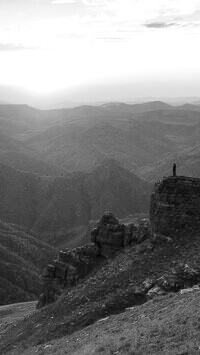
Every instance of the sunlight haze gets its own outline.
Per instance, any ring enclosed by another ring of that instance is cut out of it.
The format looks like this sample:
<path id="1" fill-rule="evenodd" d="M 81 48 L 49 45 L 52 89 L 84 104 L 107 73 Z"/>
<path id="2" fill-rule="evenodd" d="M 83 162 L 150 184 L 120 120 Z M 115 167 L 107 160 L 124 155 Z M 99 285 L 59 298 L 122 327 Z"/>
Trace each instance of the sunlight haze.
<path id="1" fill-rule="evenodd" d="M 1 1 L 0 8 L 1 25 L 0 30 L 0 84 L 2 93 L 4 87 L 15 87 L 39 97 L 67 90 L 67 98 L 81 101 L 82 88 L 86 90 L 84 94 L 89 101 L 92 99 L 90 92 L 97 88 L 97 101 L 106 99 L 105 94 L 99 92 L 98 87 L 117 87 L 118 95 L 114 89 L 109 95 L 111 99 L 120 99 L 120 90 L 118 86 L 122 85 L 121 95 L 122 99 L 133 97 L 152 96 L 198 96 L 200 92 L 200 69 L 199 65 L 200 59 L 199 41 L 200 29 L 200 2 L 193 0 L 187 1 L 180 0 L 154 1 L 140 0 L 62 0 L 24 1 L 15 0 L 13 1 Z"/>

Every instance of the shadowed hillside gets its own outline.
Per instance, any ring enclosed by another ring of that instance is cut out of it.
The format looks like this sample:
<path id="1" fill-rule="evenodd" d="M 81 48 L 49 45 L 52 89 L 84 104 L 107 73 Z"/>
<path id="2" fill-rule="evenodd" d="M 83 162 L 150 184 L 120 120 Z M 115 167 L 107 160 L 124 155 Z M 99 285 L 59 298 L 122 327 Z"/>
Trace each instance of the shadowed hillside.
<path id="1" fill-rule="evenodd" d="M 52 233 L 83 225 L 87 226 L 89 220 L 99 218 L 104 211 L 111 209 L 120 217 L 125 217 L 130 214 L 141 212 L 147 212 L 149 207 L 149 199 L 151 191 L 151 185 L 143 181 L 133 174 L 122 168 L 115 161 L 111 160 L 105 162 L 89 174 L 81 173 L 68 174 L 62 177 L 43 177 L 33 174 L 20 172 L 2 165 L 0 171 L 0 216 L 3 220 L 21 225 L 44 232 L 47 231 Z"/>
<path id="2" fill-rule="evenodd" d="M 56 254 L 56 249 L 53 248 L 35 238 L 29 234 L 22 231 L 16 226 L 1 222 L 0 227 L 0 268 L 1 272 L 0 279 L 0 304 L 5 304 L 30 300 L 34 300 L 38 296 L 41 285 L 40 275 L 45 266 Z"/>

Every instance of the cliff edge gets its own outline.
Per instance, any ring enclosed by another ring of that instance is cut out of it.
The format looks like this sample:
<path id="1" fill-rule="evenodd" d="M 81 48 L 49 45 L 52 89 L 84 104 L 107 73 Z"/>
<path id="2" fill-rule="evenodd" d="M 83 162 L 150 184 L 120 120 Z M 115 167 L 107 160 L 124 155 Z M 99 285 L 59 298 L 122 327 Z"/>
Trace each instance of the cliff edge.
<path id="1" fill-rule="evenodd" d="M 172 237 L 180 233 L 186 233 L 190 234 L 194 233 L 200 235 L 200 179 L 182 176 L 170 177 L 165 178 L 160 182 L 156 184 L 151 197 L 150 210 L 150 217 L 152 233 L 160 234 Z"/>

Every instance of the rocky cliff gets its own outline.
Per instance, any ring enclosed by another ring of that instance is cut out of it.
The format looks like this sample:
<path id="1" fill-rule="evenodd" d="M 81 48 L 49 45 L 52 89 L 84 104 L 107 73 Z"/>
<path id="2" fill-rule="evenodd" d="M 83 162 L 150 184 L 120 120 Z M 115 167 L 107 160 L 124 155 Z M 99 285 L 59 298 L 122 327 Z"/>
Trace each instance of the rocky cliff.
<path id="1" fill-rule="evenodd" d="M 73 286 L 93 272 L 97 271 L 101 266 L 106 264 L 108 259 L 113 258 L 116 254 L 128 246 L 133 248 L 137 247 L 136 252 L 145 253 L 159 248 L 160 244 L 169 244 L 166 248 L 168 255 L 177 248 L 177 238 L 184 243 L 186 248 L 187 246 L 184 240 L 189 237 L 191 243 L 200 233 L 200 179 L 185 177 L 169 177 L 156 184 L 151 198 L 150 211 L 150 219 L 142 219 L 137 227 L 134 223 L 125 224 L 121 224 L 117 218 L 110 212 L 105 212 L 91 233 L 91 240 L 92 244 L 71 250 L 67 249 L 60 252 L 57 260 L 47 267 L 42 276 L 43 280 L 43 292 L 39 300 L 38 307 L 41 307 L 56 300 L 57 296 L 61 294 L 63 289 Z M 140 288 L 139 293 L 145 294 L 155 286 L 154 291 L 157 293 L 165 291 L 167 285 L 168 290 L 176 290 L 190 284 L 191 275 L 193 271 L 191 266 L 188 280 L 186 280 L 185 276 L 180 278 L 179 272 L 169 271 L 163 275 L 164 279 L 160 279 L 151 283 L 146 289 Z M 195 271 L 195 277 L 192 276 L 192 284 L 199 280 L 200 271 Z M 185 270 L 185 256 L 184 261 L 181 265 L 181 270 Z M 180 233 L 184 233 L 184 237 L 180 238 Z M 178 248 L 176 253 L 178 256 Z"/>
<path id="2" fill-rule="evenodd" d="M 73 333 L 99 320 L 106 320 L 109 315 L 131 309 L 137 310 L 137 306 L 155 297 L 165 295 L 170 292 L 172 294 L 157 301 L 150 302 L 149 306 L 156 306 L 165 298 L 167 306 L 165 309 L 171 309 L 172 303 L 168 303 L 175 292 L 181 304 L 185 293 L 200 293 L 200 254 L 198 210 L 199 206 L 199 180 L 182 177 L 173 178 L 169 177 L 156 184 L 151 202 L 150 223 L 146 220 L 141 221 L 139 226 L 131 224 L 121 224 L 112 213 L 105 213 L 92 232 L 93 244 L 71 250 L 65 250 L 59 253 L 59 258 L 49 265 L 43 274 L 43 293 L 40 298 L 38 307 L 57 301 L 19 323 L 17 327 L 12 327 L 5 337 L 0 339 L 0 353 L 4 353 L 9 350 L 13 351 L 14 346 L 20 344 L 22 350 L 27 345 L 42 344 Z M 188 226 L 181 228 L 185 211 L 192 211 L 187 221 Z M 188 312 L 188 322 L 189 335 L 191 332 L 190 317 Z M 143 317 L 142 308 L 138 307 L 138 314 Z M 179 306 L 177 306 L 178 323 L 180 321 Z M 166 334 L 161 326 L 161 331 L 165 341 Z M 161 219 L 167 228 L 162 230 Z M 198 297 L 195 307 L 195 311 L 199 306 Z M 178 341 L 182 346 L 182 338 L 178 337 Z M 169 331 L 171 342 L 171 320 Z M 156 323 L 156 342 L 157 340 L 157 321 Z M 133 317 L 131 312 L 131 322 L 133 322 Z M 165 209 L 168 204 L 171 208 Z M 170 201 L 163 203 L 165 193 L 165 201 Z M 152 316 L 150 320 L 152 324 Z"/>
<path id="3" fill-rule="evenodd" d="M 152 233 L 159 234 L 172 237 L 180 233 L 193 233 L 200 234 L 200 179 L 181 176 L 177 177 L 171 177 L 165 178 L 160 182 L 156 184 L 153 193 L 151 197 L 150 214 Z"/>

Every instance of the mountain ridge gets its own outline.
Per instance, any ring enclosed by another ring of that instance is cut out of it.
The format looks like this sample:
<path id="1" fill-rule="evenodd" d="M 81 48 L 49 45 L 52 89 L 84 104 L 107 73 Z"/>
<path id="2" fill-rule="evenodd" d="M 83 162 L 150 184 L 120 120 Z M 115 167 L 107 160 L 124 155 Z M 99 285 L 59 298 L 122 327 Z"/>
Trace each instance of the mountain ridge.
<path id="1" fill-rule="evenodd" d="M 144 212 L 148 210 L 150 191 L 151 193 L 151 185 L 143 181 L 132 173 L 121 167 L 113 159 L 105 162 L 90 173 L 78 173 L 67 174 L 61 177 L 47 177 L 29 173 L 24 173 L 0 164 L 0 218 L 11 223 L 18 224 L 41 231 L 48 231 L 53 234 L 60 229 L 66 230 L 74 226 L 87 225 L 90 219 L 98 219 L 105 209 L 113 209 L 120 217 L 124 217 L 131 213 Z"/>

